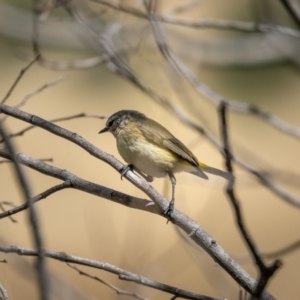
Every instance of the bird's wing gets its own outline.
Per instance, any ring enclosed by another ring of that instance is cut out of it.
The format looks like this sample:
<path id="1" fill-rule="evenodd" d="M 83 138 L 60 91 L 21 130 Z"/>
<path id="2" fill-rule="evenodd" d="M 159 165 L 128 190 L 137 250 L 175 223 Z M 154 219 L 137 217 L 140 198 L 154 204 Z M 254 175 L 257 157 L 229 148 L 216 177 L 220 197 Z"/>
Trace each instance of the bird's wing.
<path id="1" fill-rule="evenodd" d="M 198 160 L 190 150 L 181 142 L 175 137 L 166 129 L 161 125 L 153 120 L 147 119 L 141 124 L 140 124 L 139 128 L 141 132 L 147 140 L 158 145 L 166 148 L 190 164 L 196 167 L 199 167 Z"/>

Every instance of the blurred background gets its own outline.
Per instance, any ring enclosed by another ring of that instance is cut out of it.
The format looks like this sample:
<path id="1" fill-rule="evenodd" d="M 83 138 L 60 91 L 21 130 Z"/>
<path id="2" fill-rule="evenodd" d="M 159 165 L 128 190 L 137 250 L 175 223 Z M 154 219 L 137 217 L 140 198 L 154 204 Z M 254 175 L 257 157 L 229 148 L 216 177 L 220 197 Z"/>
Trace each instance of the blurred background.
<path id="1" fill-rule="evenodd" d="M 0 1 L 0 65 L 1 99 L 4 97 L 21 70 L 34 58 L 32 40 L 36 41 L 42 58 L 40 63 L 35 63 L 25 74 L 6 104 L 14 107 L 27 95 L 62 75 L 68 78 L 32 96 L 21 109 L 49 120 L 83 112 L 108 116 L 121 109 L 134 109 L 161 123 L 186 145 L 204 163 L 221 169 L 225 169 L 222 155 L 206 138 L 184 124 L 168 109 L 144 93 L 130 81 L 114 72 L 112 64 L 100 63 L 107 50 L 101 43 L 106 37 L 107 43 L 138 78 L 168 100 L 220 141 L 217 107 L 178 74 L 161 54 L 146 20 L 99 3 L 86 1 L 59 1 L 37 2 L 34 8 L 37 13 L 33 17 L 31 1 Z M 188 240 L 183 238 L 175 227 L 159 216 L 128 208 L 82 192 L 66 189 L 36 204 L 46 248 L 109 263 L 151 279 L 204 295 L 229 299 L 238 299 L 239 287 L 205 252 Z M 275 27 L 264 32 L 189 27 L 160 22 L 165 39 L 176 56 L 208 87 L 225 98 L 255 105 L 300 128 L 299 37 L 276 32 Z M 234 154 L 255 169 L 266 173 L 273 182 L 295 197 L 300 197 L 299 139 L 279 131 L 264 121 L 251 115 L 229 112 L 229 132 Z M 186 174 L 177 174 L 176 207 L 196 221 L 256 279 L 258 274 L 236 226 L 233 211 L 224 191 L 225 181 L 211 175 L 209 182 Z M 299 240 L 299 207 L 289 204 L 264 186 L 249 173 L 235 165 L 237 192 L 246 223 L 255 242 L 262 253 L 272 253 Z M 12 140 L 17 150 L 37 159 L 53 158 L 51 164 L 71 172 L 85 179 L 137 197 L 148 198 L 126 180 L 121 181 L 119 173 L 73 144 L 41 129 L 36 128 Z M 271 24 L 291 29 L 300 35 L 297 22 L 280 1 L 254 0 L 200 1 L 157 1 L 155 9 L 158 14 L 169 18 L 185 20 L 225 20 L 249 22 L 253 24 Z M 47 259 L 51 274 L 54 299 L 126 299 L 104 285 L 80 275 L 65 264 Z M 9 262 L 1 265 L 0 280 L 12 299 L 39 299 L 33 260 L 11 254 L 1 254 L 0 258 Z M 299 275 L 300 253 L 297 249 L 279 258 L 284 264 L 271 280 L 268 289 L 277 299 L 300 299 Z M 63 127 L 82 136 L 101 149 L 122 160 L 116 149 L 115 140 L 111 134 L 98 135 L 106 121 L 95 118 L 81 118 L 58 123 Z M 1 244 L 33 247 L 27 211 L 14 216 L 16 223 L 7 218 L 1 220 Z M 10 163 L 0 163 L 0 201 L 10 201 L 19 206 L 23 200 Z M 170 299 L 169 295 L 149 288 L 118 280 L 117 276 L 98 270 L 81 267 L 85 271 L 123 289 L 136 292 L 148 299 Z M 25 168 L 32 194 L 37 195 L 61 181 Z M 169 200 L 171 194 L 169 179 L 156 179 L 152 185 Z M 5 121 L 6 129 L 11 133 L 17 132 L 28 125 L 10 117 Z M 145 12 L 142 1 L 122 1 L 110 3 Z"/>

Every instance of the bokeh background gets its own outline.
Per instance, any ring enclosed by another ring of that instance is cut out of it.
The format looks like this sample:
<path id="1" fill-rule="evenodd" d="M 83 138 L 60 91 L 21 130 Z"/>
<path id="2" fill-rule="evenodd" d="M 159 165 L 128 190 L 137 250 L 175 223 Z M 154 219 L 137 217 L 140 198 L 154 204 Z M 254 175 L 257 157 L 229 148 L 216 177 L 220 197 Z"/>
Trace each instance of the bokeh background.
<path id="1" fill-rule="evenodd" d="M 127 208 L 94 196 L 69 189 L 55 194 L 36 204 L 41 222 L 41 228 L 47 248 L 112 264 L 124 269 L 161 282 L 202 294 L 221 298 L 238 299 L 239 287 L 205 252 L 181 236 L 174 226 L 159 216 Z M 202 82 L 226 98 L 256 105 L 296 126 L 300 126 L 300 92 L 297 50 L 300 44 L 299 40 L 274 33 L 248 33 L 186 28 L 164 25 L 166 36 L 175 53 L 197 74 Z M 109 116 L 120 109 L 133 109 L 143 112 L 166 127 L 190 148 L 201 161 L 224 170 L 224 160 L 218 151 L 203 137 L 182 123 L 173 115 L 126 80 L 102 65 L 80 70 L 59 70 L 35 64 L 26 73 L 6 104 L 15 106 L 29 93 L 64 74 L 68 79 L 35 95 L 21 109 L 49 120 L 83 112 Z M 193 119 L 219 138 L 219 129 L 217 109 L 173 71 L 158 51 L 145 21 L 125 14 L 116 13 L 98 4 L 78 1 L 72 3 L 85 11 L 92 9 L 100 15 L 92 20 L 103 31 L 116 27 L 114 35 L 115 46 L 120 47 L 120 54 L 144 81 L 166 96 Z M 269 172 L 276 183 L 294 195 L 299 195 L 299 140 L 280 132 L 261 120 L 246 114 L 229 113 L 230 136 L 235 154 L 257 169 Z M 235 224 L 233 212 L 224 191 L 225 181 L 212 176 L 207 182 L 187 174 L 178 174 L 175 206 L 196 221 L 253 276 L 257 278 L 257 273 Z M 236 166 L 237 192 L 248 228 L 262 253 L 271 253 L 299 240 L 299 209 L 276 196 L 245 171 Z M 37 159 L 52 158 L 52 164 L 93 182 L 139 197 L 147 197 L 126 180 L 121 181 L 118 173 L 109 166 L 91 156 L 75 145 L 41 129 L 37 128 L 13 140 L 17 150 Z M 1 99 L 5 95 L 21 70 L 33 56 L 31 42 L 32 32 L 31 3 L 2 0 L 0 8 L 0 65 Z M 83 59 L 97 54 L 101 51 L 79 25 L 64 20 L 68 18 L 60 7 L 49 18 L 49 22 L 41 26 L 41 45 L 44 56 L 57 62 Z M 279 1 L 229 1 L 223 2 L 209 0 L 182 14 L 186 19 L 205 18 L 266 22 L 297 28 Z M 80 275 L 63 263 L 46 259 L 51 274 L 54 299 L 126 299 L 103 285 Z M 9 262 L 1 265 L 0 280 L 8 292 L 10 299 L 39 299 L 33 260 L 11 254 L 1 254 L 0 258 Z M 277 299 L 300 299 L 299 272 L 300 262 L 299 249 L 282 257 L 283 266 L 271 280 L 268 289 Z M 97 135 L 98 131 L 104 127 L 105 119 L 82 118 L 58 123 L 59 125 L 81 135 L 98 147 L 120 159 L 113 136 L 109 134 Z M 19 222 L 14 223 L 7 218 L 1 220 L 0 236 L 2 244 L 33 247 L 27 211 L 13 217 Z M 0 166 L 0 201 L 11 201 L 17 206 L 23 201 L 11 164 L 3 162 Z M 81 267 L 86 271 L 124 289 L 137 292 L 149 299 L 169 299 L 169 295 L 144 287 L 121 281 L 114 275 Z M 25 169 L 33 196 L 39 194 L 60 181 Z M 171 187 L 168 180 L 158 179 L 152 184 L 169 200 Z M 6 128 L 11 134 L 28 125 L 9 117 L 5 122 Z M 188 1 L 162 1 L 157 8 L 160 13 L 164 13 L 173 7 Z M 141 7 L 139 1 L 124 3 Z"/>

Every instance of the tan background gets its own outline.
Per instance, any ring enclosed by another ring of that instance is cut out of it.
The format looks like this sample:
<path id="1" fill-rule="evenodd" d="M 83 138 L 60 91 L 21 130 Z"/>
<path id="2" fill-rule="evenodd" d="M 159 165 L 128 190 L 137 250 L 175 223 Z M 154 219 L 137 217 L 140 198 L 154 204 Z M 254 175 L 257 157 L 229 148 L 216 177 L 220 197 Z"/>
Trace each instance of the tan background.
<path id="1" fill-rule="evenodd" d="M 72 190 L 66 190 L 55 194 L 36 205 L 42 225 L 46 248 L 113 264 L 119 267 L 165 283 L 206 295 L 231 299 L 238 299 L 238 288 L 234 281 L 224 272 L 201 250 L 185 243 L 179 236 L 172 224 L 166 225 L 163 218 L 143 212 L 129 209 L 106 200 Z M 68 80 L 48 89 L 32 98 L 22 109 L 43 118 L 48 119 L 84 112 L 109 115 L 121 109 L 135 109 L 145 113 L 171 130 L 180 139 L 205 163 L 220 168 L 224 168 L 221 156 L 207 141 L 185 126 L 130 84 L 102 66 L 84 71 L 53 71 L 34 65 L 25 75 L 9 100 L 8 105 L 17 104 L 25 95 L 62 74 L 69 75 Z M 252 70 L 202 69 L 200 75 L 204 82 L 226 97 L 256 104 L 295 125 L 300 126 L 299 111 L 299 71 L 289 64 Z M 299 210 L 283 201 L 259 184 L 249 175 L 237 168 L 238 194 L 249 230 L 262 252 L 271 252 L 299 239 Z M 225 250 L 234 256 L 246 255 L 247 251 L 235 226 L 231 207 L 223 191 L 224 181 L 211 176 L 209 182 L 180 173 L 177 177 L 176 206 L 195 220 L 216 239 Z M 271 170 L 277 176 L 287 170 L 287 176 L 280 183 L 299 196 L 299 189 L 289 186 L 289 181 L 299 183 L 299 141 L 283 134 L 253 117 L 230 114 L 230 130 L 236 146 L 236 152 L 248 162 Z M 91 156 L 75 145 L 40 129 L 35 129 L 13 140 L 17 150 L 35 158 L 54 158 L 53 165 L 71 172 L 86 179 L 138 197 L 147 197 L 126 180 L 120 181 L 120 175 L 107 165 Z M 1 254 L 0 259 L 8 259 L 8 264 L 1 264 L 0 280 L 9 293 L 10 299 L 38 299 L 34 271 L 28 273 L 28 266 L 18 256 Z M 52 284 L 56 294 L 65 282 L 63 299 L 68 299 L 70 286 L 74 286 L 88 299 L 125 299 L 101 284 L 81 276 L 62 263 L 48 260 L 48 265 L 52 275 L 61 281 Z M 282 258 L 284 264 L 271 281 L 268 289 L 278 299 L 298 299 L 300 294 L 299 279 L 299 250 Z M 15 41 L 2 37 L 0 41 L 0 99 L 4 96 L 19 72 L 27 64 L 14 55 L 15 50 L 29 49 Z M 99 136 L 97 132 L 104 127 L 105 121 L 87 118 L 63 122 L 59 125 L 79 134 L 103 150 L 112 154 L 122 161 L 116 149 L 114 138 L 109 134 Z M 2 220 L 0 229 L 1 243 L 32 247 L 32 243 L 27 211 L 15 216 L 19 223 L 13 223 L 7 218 Z M 20 204 L 23 200 L 18 190 L 12 167 L 3 163 L 0 167 L 0 200 Z M 124 289 L 137 292 L 150 299 L 169 299 L 168 295 L 143 287 L 117 280 L 116 276 L 97 270 L 83 269 Z M 26 169 L 33 196 L 60 182 Z M 154 180 L 153 186 L 170 198 L 170 185 L 168 180 Z M 27 125 L 20 121 L 8 120 L 5 125 L 9 132 L 15 132 Z M 210 106 L 206 115 L 214 127 L 218 128 L 215 109 Z M 250 263 L 244 263 L 243 267 L 255 277 L 257 273 Z M 150 78 L 154 75 L 146 67 L 142 65 L 140 71 Z M 65 53 L 59 54 L 67 58 L 79 53 Z M 228 17 L 229 12 L 224 10 L 223 18 Z M 213 12 L 209 6 L 206 13 Z"/>

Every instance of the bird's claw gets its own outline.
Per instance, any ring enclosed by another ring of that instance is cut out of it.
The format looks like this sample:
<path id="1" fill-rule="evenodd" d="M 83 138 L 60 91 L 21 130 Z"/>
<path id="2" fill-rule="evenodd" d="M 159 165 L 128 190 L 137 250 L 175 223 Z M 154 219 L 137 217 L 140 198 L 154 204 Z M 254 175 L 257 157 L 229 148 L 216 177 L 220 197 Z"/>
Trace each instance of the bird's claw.
<path id="1" fill-rule="evenodd" d="M 123 179 L 123 175 L 124 177 L 129 170 L 132 171 L 133 169 L 133 165 L 129 164 L 125 166 L 124 166 L 121 171 L 121 180 Z"/>
<path id="2" fill-rule="evenodd" d="M 167 208 L 163 213 L 163 216 L 164 214 L 167 218 L 167 225 L 168 223 L 172 218 L 172 214 L 174 210 L 174 199 L 172 199 L 169 204 Z"/>

